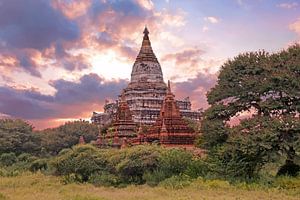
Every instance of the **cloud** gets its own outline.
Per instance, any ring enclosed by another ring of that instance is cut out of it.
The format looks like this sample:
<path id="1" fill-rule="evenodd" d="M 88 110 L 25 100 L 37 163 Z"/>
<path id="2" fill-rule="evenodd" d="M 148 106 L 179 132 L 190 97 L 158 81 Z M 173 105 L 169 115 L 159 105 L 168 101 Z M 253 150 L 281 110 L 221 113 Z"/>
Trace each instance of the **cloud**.
<path id="1" fill-rule="evenodd" d="M 186 49 L 180 52 L 165 55 L 162 59 L 162 61 L 173 60 L 175 60 L 175 63 L 178 65 L 189 63 L 194 64 L 199 58 L 199 57 L 205 53 L 206 52 L 198 48 L 189 48 L 191 49 Z"/>
<path id="2" fill-rule="evenodd" d="M 223 62 L 223 60 L 212 59 L 210 58 L 205 58 L 204 55 L 207 51 L 203 50 L 209 48 L 203 46 L 202 48 L 196 47 L 191 47 L 175 53 L 169 54 L 164 55 L 161 60 L 164 66 L 170 66 L 164 70 L 168 70 L 167 73 L 170 77 L 170 79 L 178 81 L 186 80 L 186 77 L 196 77 L 200 73 L 205 73 L 212 74 L 216 73 Z"/>
<path id="3" fill-rule="evenodd" d="M 107 81 L 95 74 L 89 74 L 81 77 L 77 82 L 73 82 L 64 80 L 57 80 L 52 82 L 51 85 L 56 89 L 56 93 L 53 95 L 44 95 L 33 89 L 22 90 L 4 86 L 0 87 L 0 113 L 13 117 L 26 119 L 27 120 L 46 120 L 60 118 L 81 118 L 83 113 L 89 113 L 96 108 L 100 109 L 106 98 L 114 99 L 127 84 L 127 80 L 121 80 Z"/>
<path id="4" fill-rule="evenodd" d="M 52 4 L 54 8 L 60 10 L 64 15 L 70 19 L 74 19 L 82 16 L 86 13 L 90 6 L 91 6 L 92 0 L 83 0 L 85 1 L 79 0 L 70 0 L 66 1 L 62 0 L 52 0 Z"/>
<path id="5" fill-rule="evenodd" d="M 202 32 L 206 32 L 210 29 L 206 26 L 203 26 L 202 31 Z"/>
<path id="6" fill-rule="evenodd" d="M 277 5 L 277 7 L 283 8 L 286 9 L 290 9 L 298 7 L 299 4 L 296 2 L 293 2 L 289 3 L 282 3 Z"/>
<path id="7" fill-rule="evenodd" d="M 211 16 L 207 17 L 205 17 L 204 20 L 210 23 L 215 24 L 219 23 L 220 20 L 218 18 Z"/>
<path id="8" fill-rule="evenodd" d="M 60 40 L 75 40 L 79 35 L 79 29 L 76 23 L 67 19 L 59 12 L 52 7 L 48 1 L 40 0 L 42 1 L 28 0 L 24 1 L 20 0 L 12 0 L 8 1 L 1 1 L 0 12 L 0 39 L 2 42 L 2 48 L 23 48 L 44 49 L 50 46 L 54 42 Z"/>
<path id="9" fill-rule="evenodd" d="M 289 29 L 295 32 L 300 36 L 300 18 L 298 18 L 297 21 L 296 21 L 293 23 L 289 25 Z"/>
<path id="10" fill-rule="evenodd" d="M 174 91 L 176 98 L 184 98 L 188 96 L 190 97 L 192 104 L 192 105 L 194 109 L 199 108 L 207 108 L 208 104 L 206 98 L 206 93 L 216 84 L 217 80 L 217 74 L 212 74 L 198 73 L 196 77 L 194 78 L 188 79 L 187 81 L 179 82 L 174 83 L 175 88 Z"/>
<path id="11" fill-rule="evenodd" d="M 154 8 L 154 3 L 150 0 L 137 0 L 137 3 L 146 9 L 151 10 Z"/>
<path id="12" fill-rule="evenodd" d="M 102 78 L 95 74 L 89 74 L 81 77 L 78 83 L 69 81 L 61 80 L 53 81 L 51 84 L 57 91 L 55 95 L 55 101 L 61 104 L 76 104 L 84 102 L 84 103 L 91 102 L 95 102 L 109 98 L 117 97 L 121 90 L 126 87 L 127 82 L 125 80 L 113 81 L 106 81 Z"/>
<path id="13" fill-rule="evenodd" d="M 178 27 L 183 27 L 186 23 L 186 13 L 182 10 L 180 10 L 180 9 L 175 12 L 169 12 L 168 10 L 164 9 L 160 12 L 155 12 L 154 15 L 158 18 L 159 18 L 161 25 L 165 26 Z"/>

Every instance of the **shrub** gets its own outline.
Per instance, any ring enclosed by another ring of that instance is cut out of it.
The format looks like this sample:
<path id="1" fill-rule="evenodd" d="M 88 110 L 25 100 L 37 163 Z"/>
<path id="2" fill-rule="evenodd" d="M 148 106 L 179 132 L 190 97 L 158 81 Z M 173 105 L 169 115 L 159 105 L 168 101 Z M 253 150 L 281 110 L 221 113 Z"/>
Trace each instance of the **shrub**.
<path id="1" fill-rule="evenodd" d="M 0 163 L 5 166 L 9 166 L 17 162 L 17 158 L 15 154 L 16 153 L 10 152 L 12 153 L 3 153 L 0 157 Z"/>
<path id="2" fill-rule="evenodd" d="M 78 182 L 82 182 L 82 177 L 80 175 L 73 173 L 63 176 L 62 181 L 63 184 L 68 184 Z"/>
<path id="3" fill-rule="evenodd" d="M 165 172 L 162 171 L 158 169 L 159 170 L 156 170 L 152 172 L 148 171 L 144 173 L 143 178 L 149 186 L 155 186 L 159 184 L 160 182 L 167 178 Z"/>
<path id="4" fill-rule="evenodd" d="M 31 161 L 32 155 L 28 153 L 23 153 L 18 156 L 18 161 L 25 162 Z"/>
<path id="5" fill-rule="evenodd" d="M 196 159 L 191 161 L 184 173 L 185 174 L 191 177 L 191 178 L 204 177 L 208 174 L 208 164 L 204 161 L 201 159 Z"/>
<path id="6" fill-rule="evenodd" d="M 47 170 L 48 168 L 48 164 L 46 159 L 39 159 L 34 161 L 33 161 L 30 166 L 29 169 L 32 172 L 36 172 L 40 170 Z"/>
<path id="7" fill-rule="evenodd" d="M 88 145 L 83 145 L 85 146 L 79 145 L 81 146 L 75 146 L 71 151 L 67 152 L 62 155 L 56 157 L 52 164 L 54 164 L 53 165 L 55 169 L 55 173 L 59 175 L 69 175 L 74 173 L 76 176 L 80 176 L 82 177 L 82 181 L 86 181 L 88 180 L 90 175 L 96 171 L 101 169 L 97 162 L 97 150 L 95 147 Z"/>
<path id="8" fill-rule="evenodd" d="M 159 167 L 166 175 L 166 177 L 170 177 L 173 175 L 178 175 L 184 172 L 191 163 L 192 161 L 192 154 L 184 150 L 180 149 L 170 149 L 165 151 L 160 155 L 159 160 Z"/>
<path id="9" fill-rule="evenodd" d="M 94 173 L 89 177 L 89 181 L 87 182 L 94 184 L 96 186 L 118 186 L 121 182 L 120 178 L 117 176 L 113 174 L 106 172 L 101 172 L 103 173 L 96 172 L 98 173 Z"/>
<path id="10" fill-rule="evenodd" d="M 131 183 L 129 182 L 141 184 L 139 183 L 144 183 L 143 176 L 146 171 L 151 171 L 155 170 L 158 166 L 159 156 L 159 151 L 157 147 L 149 146 L 138 146 L 136 147 L 130 148 L 125 150 L 121 150 L 121 153 L 125 154 L 125 156 L 123 160 L 116 165 L 116 169 L 117 171 L 120 175 L 124 182 Z"/>
<path id="11" fill-rule="evenodd" d="M 159 186 L 160 186 L 171 189 L 183 189 L 185 187 L 189 186 L 192 182 L 189 176 L 183 175 L 179 176 L 173 176 L 169 178 L 166 179 L 159 184 Z"/>

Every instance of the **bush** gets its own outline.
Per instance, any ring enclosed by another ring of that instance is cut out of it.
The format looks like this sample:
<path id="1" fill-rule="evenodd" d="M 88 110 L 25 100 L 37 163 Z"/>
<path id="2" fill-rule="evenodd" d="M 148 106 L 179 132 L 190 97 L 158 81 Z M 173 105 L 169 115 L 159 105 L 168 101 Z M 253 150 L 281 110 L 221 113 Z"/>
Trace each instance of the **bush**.
<path id="1" fill-rule="evenodd" d="M 64 154 L 57 157 L 55 159 L 52 163 L 55 169 L 55 173 L 59 175 L 66 175 L 75 174 L 76 176 L 80 176 L 82 177 L 82 181 L 86 181 L 88 180 L 90 175 L 101 168 L 100 167 L 97 163 L 97 150 L 95 147 L 88 145 L 83 145 L 85 146 L 79 145 L 81 146 L 75 146 L 71 151 L 64 153 Z"/>
<path id="2" fill-rule="evenodd" d="M 166 149 L 153 145 L 149 145 L 137 146 L 120 150 L 114 149 L 98 149 L 89 145 L 79 145 L 81 146 L 76 146 L 69 150 L 63 150 L 53 161 L 51 166 L 53 166 L 55 175 L 64 175 L 65 182 L 74 181 L 90 182 L 96 185 L 116 186 L 117 185 L 132 183 L 137 184 L 142 184 L 146 182 L 150 185 L 156 185 L 163 180 L 172 176 L 183 174 L 189 166 L 189 173 L 195 176 L 199 174 L 196 164 L 193 162 L 191 154 L 181 149 Z"/>
<path id="3" fill-rule="evenodd" d="M 10 152 L 12 153 L 3 153 L 0 157 L 0 163 L 4 166 L 8 166 L 12 165 L 17 162 L 17 158 L 15 154 L 16 153 Z"/>
<path id="4" fill-rule="evenodd" d="M 40 170 L 47 170 L 48 168 L 48 164 L 46 159 L 39 159 L 34 161 L 33 161 L 30 166 L 29 169 L 32 172 L 36 172 Z"/>
<path id="5" fill-rule="evenodd" d="M 103 172 L 101 173 L 98 172 L 93 174 L 89 177 L 89 181 L 87 182 L 94 184 L 96 186 L 118 186 L 121 182 L 120 178 L 117 176 L 113 174 L 107 172 Z"/>
<path id="6" fill-rule="evenodd" d="M 178 175 L 184 172 L 191 163 L 192 161 L 192 154 L 184 150 L 180 149 L 170 149 L 165 151 L 160 155 L 159 160 L 159 168 L 165 173 L 166 177 L 170 177 L 173 175 Z"/>
<path id="7" fill-rule="evenodd" d="M 116 166 L 117 173 L 120 174 L 120 175 L 124 182 L 129 183 L 136 183 L 140 184 L 146 182 L 143 180 L 143 176 L 146 171 L 151 171 L 155 170 L 158 166 L 159 162 L 159 150 L 157 147 L 149 146 L 136 146 L 138 147 L 128 148 L 130 149 L 121 150 L 120 154 L 125 154 L 124 159 L 121 160 Z"/>
<path id="8" fill-rule="evenodd" d="M 183 175 L 179 176 L 173 176 L 169 178 L 166 179 L 159 184 L 159 186 L 160 186 L 171 189 L 183 189 L 185 187 L 189 186 L 192 182 L 189 176 Z"/>
<path id="9" fill-rule="evenodd" d="M 191 161 L 184 173 L 185 174 L 191 177 L 191 178 L 204 177 L 208 174 L 209 169 L 208 168 L 208 164 L 204 161 L 201 159 L 196 159 Z"/>
<path id="10" fill-rule="evenodd" d="M 148 171 L 144 173 L 143 178 L 149 186 L 155 186 L 159 184 L 159 183 L 167 178 L 165 172 L 164 172 L 159 169 L 157 170 L 156 170 L 152 172 Z"/>
<path id="11" fill-rule="evenodd" d="M 63 176 L 62 181 L 63 184 L 67 184 L 79 182 L 82 182 L 82 177 L 80 175 L 73 173 Z"/>
<path id="12" fill-rule="evenodd" d="M 18 156 L 18 161 L 23 162 L 28 162 L 29 160 L 29 162 L 33 160 L 31 160 L 32 156 L 32 155 L 28 153 L 23 153 Z"/>

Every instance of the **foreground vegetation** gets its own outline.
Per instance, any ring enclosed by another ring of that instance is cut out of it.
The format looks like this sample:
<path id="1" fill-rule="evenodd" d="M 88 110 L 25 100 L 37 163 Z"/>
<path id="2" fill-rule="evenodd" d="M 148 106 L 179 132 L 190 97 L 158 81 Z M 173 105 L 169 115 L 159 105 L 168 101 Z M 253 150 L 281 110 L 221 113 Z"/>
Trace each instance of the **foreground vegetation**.
<path id="1" fill-rule="evenodd" d="M 55 199 L 64 200 L 134 200 L 136 199 L 151 200 L 155 199 L 160 200 L 183 200 L 220 199 L 224 200 L 229 199 L 261 199 L 284 200 L 300 199 L 300 182 L 292 179 L 283 179 L 277 182 L 282 185 L 280 186 L 270 188 L 252 184 L 247 184 L 231 185 L 227 182 L 218 180 L 210 181 L 204 181 L 200 179 L 193 181 L 187 186 L 181 189 L 173 189 L 172 187 L 164 185 L 164 186 L 151 187 L 146 185 L 132 185 L 124 188 L 102 187 L 96 187 L 90 184 L 63 184 L 61 177 L 50 176 L 46 176 L 40 173 L 33 174 L 29 173 L 27 173 L 14 177 L 10 177 L 0 178 L 0 200 L 29 200 L 36 199 L 51 200 Z M 288 186 L 290 188 L 283 188 Z"/>

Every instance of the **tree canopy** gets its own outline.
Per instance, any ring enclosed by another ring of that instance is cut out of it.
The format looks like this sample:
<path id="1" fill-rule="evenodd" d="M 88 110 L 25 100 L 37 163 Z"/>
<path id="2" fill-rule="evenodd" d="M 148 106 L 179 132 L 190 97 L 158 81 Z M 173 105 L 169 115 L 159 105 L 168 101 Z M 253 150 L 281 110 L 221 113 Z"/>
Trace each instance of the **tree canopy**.
<path id="1" fill-rule="evenodd" d="M 300 120 L 299 116 L 300 112 L 300 45 L 294 45 L 280 52 L 271 54 L 264 51 L 252 52 L 241 54 L 233 59 L 226 62 L 221 68 L 216 86 L 210 90 L 206 96 L 211 107 L 205 111 L 202 126 L 203 137 L 201 139 L 201 143 L 202 147 L 209 149 L 217 155 L 219 160 L 224 160 L 220 163 L 226 163 L 226 166 L 237 166 L 235 172 L 240 171 L 242 166 L 247 168 L 241 173 L 252 175 L 262 168 L 264 164 L 272 162 L 277 159 L 286 163 L 300 165 Z M 247 110 L 249 119 L 245 119 L 234 127 L 231 120 L 246 112 Z"/>
<path id="2" fill-rule="evenodd" d="M 92 124 L 87 121 L 75 121 L 71 122 L 68 122 L 56 128 L 45 129 L 45 130 L 39 132 L 40 137 L 41 135 L 43 149 L 47 152 L 49 152 L 52 154 L 56 154 L 60 151 L 65 148 L 69 148 L 78 143 L 80 136 L 83 136 L 86 142 L 89 142 L 96 139 L 99 132 L 97 125 Z"/>
<path id="3" fill-rule="evenodd" d="M 30 153 L 35 153 L 39 152 L 40 148 L 40 139 L 38 135 L 34 133 L 33 132 L 33 128 L 31 125 L 24 121 L 19 119 L 0 119 L 0 154 L 3 153 L 14 152 L 18 154 L 25 152 Z"/>

